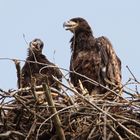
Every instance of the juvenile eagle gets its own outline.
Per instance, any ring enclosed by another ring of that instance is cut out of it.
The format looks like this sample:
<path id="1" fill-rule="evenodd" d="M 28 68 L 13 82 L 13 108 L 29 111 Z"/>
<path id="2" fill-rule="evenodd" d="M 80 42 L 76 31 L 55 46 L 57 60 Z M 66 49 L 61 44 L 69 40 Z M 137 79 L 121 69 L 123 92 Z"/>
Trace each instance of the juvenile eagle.
<path id="1" fill-rule="evenodd" d="M 46 82 L 51 86 L 57 89 L 58 90 L 60 89 L 59 85 L 55 82 L 52 76 L 54 76 L 58 78 L 60 80 L 62 80 L 62 74 L 60 70 L 51 62 L 47 59 L 45 55 L 42 54 L 42 51 L 44 44 L 40 39 L 35 39 L 29 43 L 28 54 L 28 58 L 27 56 L 26 61 L 23 67 L 21 72 L 22 76 L 22 87 L 26 87 L 31 85 L 32 81 L 33 78 L 36 85 L 40 85 L 44 82 Z"/>
<path id="2" fill-rule="evenodd" d="M 102 36 L 98 38 L 96 38 L 93 36 L 91 28 L 86 20 L 82 18 L 78 17 L 79 18 L 73 18 L 66 22 L 65 21 L 63 26 L 67 29 L 65 30 L 70 30 L 73 34 L 73 36 L 70 41 L 71 43 L 71 50 L 72 54 L 70 64 L 70 71 L 72 71 L 70 74 L 70 78 L 73 85 L 78 88 L 79 86 L 79 79 L 82 83 L 85 89 L 87 89 L 90 94 L 93 92 L 100 93 L 105 93 L 105 89 L 98 85 L 101 84 L 112 89 L 117 88 L 115 87 L 120 87 L 121 83 L 121 62 L 117 55 L 116 54 L 110 42 L 106 37 Z M 91 82 L 94 82 L 86 78 L 87 77 L 95 81 L 99 83 L 99 84 L 96 84 Z M 86 76 L 86 77 L 80 76 L 82 75 Z"/>

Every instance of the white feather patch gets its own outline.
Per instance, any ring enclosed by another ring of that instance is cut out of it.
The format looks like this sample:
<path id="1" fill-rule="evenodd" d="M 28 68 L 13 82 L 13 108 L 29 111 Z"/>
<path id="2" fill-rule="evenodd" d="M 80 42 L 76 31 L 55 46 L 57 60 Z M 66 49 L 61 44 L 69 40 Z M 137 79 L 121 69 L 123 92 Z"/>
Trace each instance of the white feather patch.
<path id="1" fill-rule="evenodd" d="M 102 70 L 102 72 L 106 72 L 106 67 L 103 67 Z"/>

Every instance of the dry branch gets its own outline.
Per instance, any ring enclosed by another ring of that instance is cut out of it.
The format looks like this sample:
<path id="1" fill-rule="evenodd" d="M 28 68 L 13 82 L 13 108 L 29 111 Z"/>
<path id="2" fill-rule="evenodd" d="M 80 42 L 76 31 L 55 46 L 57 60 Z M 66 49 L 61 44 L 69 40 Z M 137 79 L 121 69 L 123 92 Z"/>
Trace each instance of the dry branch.
<path id="1" fill-rule="evenodd" d="M 53 119 L 55 127 L 56 127 L 56 129 L 59 139 L 64 140 L 65 140 L 65 138 L 64 131 L 63 131 L 61 122 L 59 117 L 57 113 L 56 115 L 54 115 Z M 44 83 L 43 86 L 44 91 L 47 98 L 48 104 L 50 106 L 52 106 L 52 108 L 50 108 L 51 115 L 52 114 L 53 114 L 57 112 L 56 108 L 53 101 L 51 94 L 51 92 L 47 85 Z"/>
<path id="2" fill-rule="evenodd" d="M 6 134 L 7 138 L 10 131 L 10 136 L 13 136 L 20 140 L 20 135 L 11 132 L 16 131 L 24 135 L 23 139 L 40 140 L 44 137 L 50 139 L 57 140 L 59 136 L 62 139 L 84 140 L 87 139 L 89 140 L 94 139 L 96 140 L 105 138 L 103 134 L 105 133 L 107 137 L 106 138 L 110 140 L 113 139 L 119 140 L 126 139 L 126 140 L 131 139 L 133 140 L 140 139 L 140 117 L 140 113 L 135 111 L 136 106 L 132 104 L 132 101 L 120 99 L 121 100 L 101 100 L 107 95 L 93 95 L 95 96 L 87 95 L 84 96 L 76 91 L 73 86 L 72 88 L 60 82 L 62 88 L 65 87 L 62 91 L 63 93 L 58 94 L 58 97 L 51 97 L 51 88 L 46 86 L 44 83 L 43 87 L 44 91 L 47 98 L 47 102 L 40 104 L 36 104 L 36 99 L 32 92 L 31 87 L 18 89 L 8 94 L 15 98 L 14 102 L 7 104 L 3 102 L 0 106 L 1 112 L 1 125 L 0 132 L 2 137 Z M 20 96 L 20 91 L 26 91 L 30 95 L 26 96 Z M 68 90 L 76 95 L 69 96 Z M 34 88 L 40 88 L 43 86 L 38 86 Z M 137 104 L 137 107 L 140 107 L 140 104 Z M 2 93 L 7 95 L 7 92 Z M 140 96 L 135 96 L 135 99 Z M 3 96 L 4 99 L 7 96 Z"/>
<path id="3" fill-rule="evenodd" d="M 70 82 L 65 84 L 59 81 L 54 76 L 54 79 L 62 85 L 62 90 L 58 91 L 55 89 L 44 84 L 40 86 L 33 86 L 24 88 L 20 88 L 12 91 L 11 90 L 7 91 L 0 89 L 0 140 L 3 139 L 14 140 L 12 139 L 21 140 L 56 140 L 60 139 L 67 140 L 122 140 L 136 140 L 140 139 L 140 96 L 137 89 L 128 90 L 127 86 L 130 84 L 140 86 L 139 82 L 134 75 L 132 75 L 133 79 L 129 79 L 125 85 L 123 86 L 124 90 L 124 94 L 128 94 L 129 98 L 125 98 L 119 95 L 115 92 L 105 87 L 108 92 L 112 92 L 116 96 L 120 98 L 116 100 L 113 97 L 112 101 L 109 97 L 109 94 L 88 95 L 81 82 L 80 84 L 81 90 L 83 94 L 79 93 L 72 85 Z M 42 93 L 45 95 L 46 99 L 45 101 L 39 104 L 37 101 L 35 91 L 38 91 L 38 89 L 42 89 Z M 102 87 L 104 86 L 86 77 L 85 78 L 92 83 Z M 22 92 L 27 92 L 26 96 L 19 94 Z M 53 92 L 58 93 L 53 97 Z M 13 61 L 15 59 L 8 59 Z M 20 82 L 20 76 L 18 76 L 19 80 Z M 12 101 L 8 101 L 12 99 Z"/>

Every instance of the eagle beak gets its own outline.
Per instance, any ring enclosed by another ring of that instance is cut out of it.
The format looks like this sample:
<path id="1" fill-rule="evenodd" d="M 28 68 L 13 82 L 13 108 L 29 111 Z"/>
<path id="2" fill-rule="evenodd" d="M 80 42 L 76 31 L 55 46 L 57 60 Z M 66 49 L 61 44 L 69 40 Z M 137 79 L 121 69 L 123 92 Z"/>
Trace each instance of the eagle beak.
<path id="1" fill-rule="evenodd" d="M 37 44 L 37 42 L 31 42 L 31 45 L 36 46 Z"/>
<path id="2" fill-rule="evenodd" d="M 71 30 L 71 31 L 77 27 L 78 25 L 79 24 L 73 21 L 66 21 L 68 22 L 64 22 L 63 27 L 67 30 Z"/>
<path id="3" fill-rule="evenodd" d="M 36 42 L 31 42 L 31 48 L 37 51 L 41 50 L 40 49 L 38 46 L 38 43 Z"/>

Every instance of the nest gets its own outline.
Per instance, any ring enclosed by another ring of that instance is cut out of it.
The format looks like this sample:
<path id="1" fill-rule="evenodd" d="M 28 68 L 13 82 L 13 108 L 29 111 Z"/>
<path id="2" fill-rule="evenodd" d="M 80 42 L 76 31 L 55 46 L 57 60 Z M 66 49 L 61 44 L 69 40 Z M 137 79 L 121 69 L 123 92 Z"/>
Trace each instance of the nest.
<path id="1" fill-rule="evenodd" d="M 6 92 L 1 90 L 0 94 L 1 98 L 0 111 L 0 140 L 64 140 L 135 140 L 140 139 L 140 111 L 139 94 L 128 94 L 132 96 L 129 100 L 113 93 L 115 98 L 110 99 L 110 94 L 105 94 L 88 95 L 84 89 L 82 89 L 82 93 L 80 93 L 70 86 L 67 86 L 61 83 L 62 87 L 61 92 L 49 87 L 44 83 L 43 85 L 34 87 L 29 87 Z M 42 89 L 41 93 L 38 89 Z M 107 91 L 110 93 L 111 91 Z"/>

